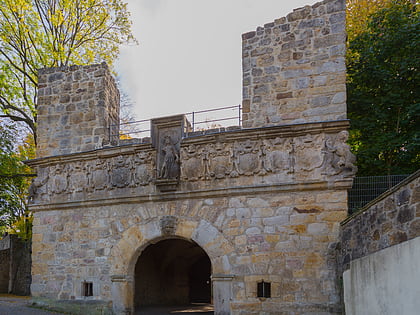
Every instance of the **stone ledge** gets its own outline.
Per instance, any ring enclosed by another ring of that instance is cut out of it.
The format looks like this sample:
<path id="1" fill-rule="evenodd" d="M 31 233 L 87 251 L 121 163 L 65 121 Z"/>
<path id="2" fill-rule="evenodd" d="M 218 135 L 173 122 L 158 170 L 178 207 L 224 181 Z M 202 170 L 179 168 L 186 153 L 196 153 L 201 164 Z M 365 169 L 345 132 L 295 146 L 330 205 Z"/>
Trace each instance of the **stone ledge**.
<path id="1" fill-rule="evenodd" d="M 194 191 L 161 192 L 161 193 L 133 196 L 125 196 L 110 198 L 109 197 L 84 201 L 79 201 L 61 202 L 45 204 L 34 204 L 28 206 L 32 212 L 42 211 L 61 210 L 65 209 L 86 208 L 98 206 L 114 205 L 119 204 L 138 204 L 150 202 L 202 198 L 206 199 L 210 198 L 219 197 L 247 195 L 247 196 L 271 193 L 276 192 L 294 191 L 327 190 L 335 189 L 336 190 L 348 190 L 351 186 L 352 180 L 345 179 L 338 180 L 333 183 L 325 181 L 298 183 L 289 183 L 251 186 L 231 187 Z"/>

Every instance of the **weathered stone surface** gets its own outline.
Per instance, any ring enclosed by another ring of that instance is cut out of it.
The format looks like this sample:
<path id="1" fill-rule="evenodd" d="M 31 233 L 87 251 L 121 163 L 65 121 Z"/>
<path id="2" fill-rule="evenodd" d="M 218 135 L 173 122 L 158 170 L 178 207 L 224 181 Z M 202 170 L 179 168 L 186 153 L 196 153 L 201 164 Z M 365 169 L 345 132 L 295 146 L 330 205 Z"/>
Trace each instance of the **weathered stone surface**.
<path id="1" fill-rule="evenodd" d="M 345 87 L 342 83 L 345 79 L 345 0 L 326 0 L 310 6 L 306 6 L 295 10 L 286 17 L 264 25 L 264 28 L 243 35 L 243 56 L 247 56 L 243 66 L 243 80 L 250 89 L 245 90 L 243 94 L 243 102 L 249 102 L 254 111 L 247 111 L 243 118 L 243 127 L 258 127 L 276 124 L 288 124 L 345 119 L 346 115 L 345 97 L 346 93 Z M 296 111 L 294 107 L 296 103 L 305 104 L 306 112 Z M 326 85 L 327 76 L 329 81 L 328 89 L 314 90 L 313 87 Z M 279 92 L 276 88 L 285 79 L 289 81 Z M 311 111 L 312 107 L 326 106 L 325 111 Z M 269 104 L 274 107 L 276 111 L 269 110 L 265 104 Z M 271 93 L 275 89 L 280 93 Z M 320 103 L 320 99 L 329 101 Z M 334 108 L 334 104 L 343 105 Z M 262 81 L 267 84 L 261 86 Z"/>
<path id="2" fill-rule="evenodd" d="M 114 80 L 109 72 L 106 63 L 97 65 L 64 67 L 43 69 L 38 71 L 39 81 L 47 83 L 39 86 L 38 109 L 38 137 L 37 156 L 40 157 L 92 150 L 102 146 L 112 141 L 117 141 L 118 137 L 119 109 L 119 92 L 116 87 Z M 79 128 L 72 130 L 66 128 L 69 123 L 79 125 Z M 96 127 L 95 133 L 92 128 Z M 105 112 L 107 116 L 104 120 Z"/>
<path id="3" fill-rule="evenodd" d="M 345 270 L 349 267 L 349 262 L 390 246 L 395 245 L 420 236 L 420 213 L 415 210 L 419 208 L 420 201 L 411 193 L 420 189 L 420 171 L 418 171 L 411 176 L 392 189 L 381 196 L 373 203 L 362 209 L 350 219 L 345 221 L 342 227 L 341 237 L 342 241 L 342 256 L 341 261 Z"/>

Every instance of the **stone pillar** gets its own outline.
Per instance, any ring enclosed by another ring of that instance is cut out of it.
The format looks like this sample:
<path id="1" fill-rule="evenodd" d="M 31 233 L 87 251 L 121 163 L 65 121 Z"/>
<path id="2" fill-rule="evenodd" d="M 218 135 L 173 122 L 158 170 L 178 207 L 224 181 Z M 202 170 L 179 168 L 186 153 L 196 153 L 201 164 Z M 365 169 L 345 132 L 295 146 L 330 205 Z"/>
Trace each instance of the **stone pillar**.
<path id="1" fill-rule="evenodd" d="M 111 275 L 112 287 L 112 294 L 113 310 L 116 315 L 134 315 L 134 281 L 132 277 L 125 275 Z"/>
<path id="2" fill-rule="evenodd" d="M 213 285 L 213 293 L 214 315 L 230 315 L 231 313 L 230 309 L 230 304 L 232 296 L 232 279 L 235 277 L 232 275 L 216 274 L 211 277 Z"/>
<path id="3" fill-rule="evenodd" d="M 119 138 L 119 92 L 106 64 L 102 63 L 94 65 L 50 68 L 40 69 L 38 73 L 39 88 L 38 93 L 38 111 L 37 122 L 38 126 L 37 145 L 37 158 L 94 150 L 112 142 L 116 143 Z"/>
<path id="4" fill-rule="evenodd" d="M 345 20 L 345 0 L 326 0 L 313 5 L 297 9 L 288 15 L 242 35 L 243 63 L 243 126 L 247 128 L 253 127 L 339 120 L 346 119 L 346 90 L 345 83 L 346 77 L 345 54 L 346 45 Z"/>

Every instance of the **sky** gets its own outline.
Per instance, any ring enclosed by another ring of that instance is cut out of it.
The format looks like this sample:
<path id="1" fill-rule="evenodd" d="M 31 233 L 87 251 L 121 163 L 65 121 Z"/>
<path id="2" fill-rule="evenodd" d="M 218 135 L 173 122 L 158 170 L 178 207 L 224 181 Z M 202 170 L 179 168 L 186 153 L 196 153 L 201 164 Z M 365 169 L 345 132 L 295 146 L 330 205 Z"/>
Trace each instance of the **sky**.
<path id="1" fill-rule="evenodd" d="M 127 0 L 133 23 L 132 30 L 140 45 L 123 46 L 116 68 L 123 91 L 134 103 L 133 109 L 136 119 L 148 119 L 228 106 L 239 105 L 242 99 L 242 73 L 241 54 L 242 44 L 241 35 L 273 21 L 278 18 L 285 16 L 296 8 L 314 4 L 316 0 Z"/>

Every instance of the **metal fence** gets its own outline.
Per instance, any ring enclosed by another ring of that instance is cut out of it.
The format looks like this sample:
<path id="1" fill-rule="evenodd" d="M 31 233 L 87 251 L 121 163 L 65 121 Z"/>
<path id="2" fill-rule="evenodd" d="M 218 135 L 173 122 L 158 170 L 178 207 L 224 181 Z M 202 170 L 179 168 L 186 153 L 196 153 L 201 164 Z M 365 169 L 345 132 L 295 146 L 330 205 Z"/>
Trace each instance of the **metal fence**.
<path id="1" fill-rule="evenodd" d="M 349 215 L 355 212 L 380 195 L 399 183 L 410 175 L 389 175 L 387 176 L 378 176 L 356 177 L 354 179 L 353 185 L 348 194 L 348 203 Z"/>
<path id="2" fill-rule="evenodd" d="M 213 109 L 198 111 L 187 113 L 185 115 L 191 124 L 192 131 L 211 129 L 220 127 L 241 126 L 241 118 L 242 110 L 241 105 L 234 105 L 236 106 L 231 106 Z M 150 136 L 150 119 L 141 120 L 130 122 L 124 122 L 120 123 L 120 138 L 141 138 Z M 111 134 L 111 137 L 116 135 Z"/>

